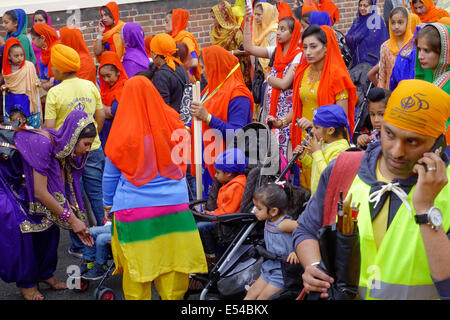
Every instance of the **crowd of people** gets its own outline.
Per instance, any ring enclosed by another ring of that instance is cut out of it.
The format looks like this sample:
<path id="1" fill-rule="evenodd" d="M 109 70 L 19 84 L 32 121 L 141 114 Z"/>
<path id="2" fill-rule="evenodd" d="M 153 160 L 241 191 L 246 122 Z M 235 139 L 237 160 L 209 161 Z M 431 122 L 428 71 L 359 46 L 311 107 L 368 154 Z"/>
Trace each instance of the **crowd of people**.
<path id="1" fill-rule="evenodd" d="M 81 278 L 98 281 L 105 274 L 110 250 L 115 264 L 114 274 L 122 274 L 125 299 L 150 300 L 152 283 L 162 299 L 180 300 L 189 289 L 200 286 L 189 275 L 207 273 L 221 252 L 214 235 L 216 222 L 196 222 L 189 206 L 200 187 L 206 200 L 215 188 L 216 197 L 201 214 L 215 216 L 239 212 L 246 187 L 249 159 L 237 148 L 228 148 L 236 131 L 256 121 L 264 124 L 275 138 L 282 166 L 297 157 L 285 181 L 260 185 L 252 196 L 256 219 L 264 222 L 265 249 L 288 257 L 286 262 L 303 266 L 302 283 L 306 293 L 319 292 L 324 299 L 335 279 L 320 268 L 319 229 L 337 218 L 327 208 L 339 181 L 334 177 L 346 170 L 345 162 L 358 169 L 345 191 L 361 204 L 357 221 L 361 246 L 359 299 L 450 299 L 450 224 L 449 205 L 450 103 L 450 14 L 430 0 L 385 0 L 382 15 L 375 0 L 359 0 L 355 20 L 345 36 L 335 25 L 341 20 L 338 6 L 330 0 L 296 0 L 292 7 L 284 1 L 252 1 L 251 7 L 241 0 L 233 4 L 222 0 L 211 8 L 210 45 L 201 47 L 193 34 L 188 31 L 189 11 L 181 8 L 166 11 L 163 33 L 146 35 L 140 23 L 121 21 L 119 6 L 112 1 L 99 8 L 97 36 L 92 48 L 87 47 L 82 31 L 73 26 L 53 29 L 50 15 L 42 9 L 33 13 L 31 29 L 24 9 L 7 10 L 1 17 L 6 36 L 0 40 L 0 82 L 3 98 L 2 131 L 14 131 L 14 135 L 0 135 L 0 279 L 15 283 L 26 301 L 45 299 L 37 285 L 43 280 L 55 290 L 67 289 L 66 284 L 54 277 L 61 228 L 71 232 L 68 253 L 80 259 Z M 260 276 L 250 287 L 244 299 L 268 299 L 286 286 L 280 261 L 266 260 L 262 266 Z M 292 195 L 287 184 L 309 191 L 311 197 L 296 222 L 288 213 Z M 361 94 L 352 75 L 352 68 L 367 64 L 366 86 Z M 194 166 L 195 137 L 201 134 L 202 166 Z M 381 268 L 377 287 L 371 286 L 370 266 Z M 348 156 L 349 150 L 364 152 L 360 159 Z M 201 83 L 201 97 L 195 98 L 196 83 Z M 360 118 L 365 108 L 368 119 Z"/>

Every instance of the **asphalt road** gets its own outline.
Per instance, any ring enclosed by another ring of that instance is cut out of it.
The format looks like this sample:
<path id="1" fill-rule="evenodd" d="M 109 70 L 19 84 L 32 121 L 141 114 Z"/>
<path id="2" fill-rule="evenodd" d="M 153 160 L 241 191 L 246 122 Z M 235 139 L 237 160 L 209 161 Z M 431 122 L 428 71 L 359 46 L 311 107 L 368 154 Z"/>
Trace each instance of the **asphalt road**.
<path id="1" fill-rule="evenodd" d="M 40 291 L 44 296 L 46 300 L 94 300 L 94 292 L 100 280 L 96 281 L 91 281 L 86 291 L 80 292 L 73 290 L 54 291 L 49 286 L 44 283 L 39 284 Z M 58 250 L 58 262 L 57 269 L 55 273 L 56 278 L 60 281 L 67 281 L 68 277 L 67 268 L 74 265 L 78 265 L 80 260 L 71 256 L 67 252 L 71 242 L 69 236 L 69 232 L 66 230 L 61 230 L 60 244 Z M 0 300 L 24 300 L 14 283 L 6 283 L 0 280 Z M 103 286 L 111 289 L 114 291 L 117 300 L 123 300 L 124 298 L 122 288 L 122 279 L 121 275 L 114 275 L 116 276 L 111 276 L 104 282 Z M 152 299 L 159 299 L 156 290 L 152 290 Z"/>

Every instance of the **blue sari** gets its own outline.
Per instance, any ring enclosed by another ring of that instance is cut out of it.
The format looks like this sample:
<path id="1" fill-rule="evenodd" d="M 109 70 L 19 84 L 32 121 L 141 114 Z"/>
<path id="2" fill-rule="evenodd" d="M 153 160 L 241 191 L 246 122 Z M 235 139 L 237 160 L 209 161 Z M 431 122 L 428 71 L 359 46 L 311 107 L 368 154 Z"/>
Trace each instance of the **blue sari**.
<path id="1" fill-rule="evenodd" d="M 358 12 L 358 14 L 346 36 L 346 42 L 352 54 L 354 65 L 367 62 L 373 66 L 377 64 L 378 60 L 376 60 L 372 57 L 368 56 L 369 53 L 378 57 L 379 60 L 381 45 L 389 38 L 389 33 L 383 20 L 383 18 L 379 15 L 377 10 L 375 10 L 370 14 L 363 16 Z M 376 7 L 376 0 L 372 0 L 372 6 Z"/>

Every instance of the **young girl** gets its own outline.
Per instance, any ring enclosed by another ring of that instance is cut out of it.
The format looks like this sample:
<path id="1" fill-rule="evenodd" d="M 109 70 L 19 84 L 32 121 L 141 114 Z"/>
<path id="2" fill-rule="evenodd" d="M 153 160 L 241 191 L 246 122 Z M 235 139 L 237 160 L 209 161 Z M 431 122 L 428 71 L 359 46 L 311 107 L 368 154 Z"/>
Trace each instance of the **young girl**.
<path id="1" fill-rule="evenodd" d="M 118 105 L 122 90 L 128 77 L 116 53 L 109 51 L 104 51 L 100 58 L 99 74 L 100 76 L 100 90 L 105 112 L 105 121 L 99 136 L 104 151 L 107 140 Z"/>
<path id="2" fill-rule="evenodd" d="M 2 17 L 3 27 L 7 34 L 4 39 L 5 41 L 10 38 L 14 37 L 18 39 L 25 53 L 25 59 L 33 63 L 33 65 L 36 65 L 36 59 L 29 40 L 26 35 L 27 25 L 27 17 L 25 11 L 22 9 L 13 9 L 15 10 L 6 11 Z"/>
<path id="3" fill-rule="evenodd" d="M 52 23 L 50 17 L 46 11 L 42 10 L 36 10 L 32 18 L 32 22 L 33 26 L 38 23 L 44 23 L 50 26 L 52 25 Z M 36 69 L 39 75 L 39 63 L 42 49 L 35 46 L 32 42 L 31 35 L 28 35 L 29 39 L 32 44 L 32 48 L 36 58 Z"/>
<path id="4" fill-rule="evenodd" d="M 322 173 L 331 161 L 337 157 L 342 152 L 350 147 L 348 140 L 350 131 L 346 114 L 343 108 L 339 105 L 328 105 L 324 106 L 320 106 L 314 113 L 312 124 L 313 124 L 311 131 L 313 138 L 309 145 L 309 149 L 310 155 L 306 154 L 306 149 L 298 145 L 293 153 L 301 152 L 301 154 L 299 158 L 304 166 L 311 169 L 311 176 L 310 180 L 311 190 L 311 196 L 315 193 Z"/>
<path id="5" fill-rule="evenodd" d="M 244 48 L 250 54 L 260 58 L 271 58 L 274 62 L 269 74 L 266 78 L 267 87 L 263 104 L 260 118 L 265 120 L 269 123 L 273 122 L 276 118 L 283 118 L 289 113 L 292 108 L 292 84 L 294 80 L 295 68 L 300 62 L 302 55 L 299 44 L 301 33 L 301 26 L 299 22 L 293 18 L 289 17 L 285 17 L 279 21 L 277 33 L 277 46 L 267 47 L 253 46 L 251 39 L 250 27 L 251 15 L 251 9 L 247 6 L 244 34 Z M 276 130 L 276 134 L 278 138 L 279 147 L 282 152 L 283 156 L 287 158 L 289 148 L 290 126 L 286 122 L 284 126 Z"/>
<path id="6" fill-rule="evenodd" d="M 288 196 L 282 184 L 269 183 L 256 190 L 253 197 L 253 201 L 255 206 L 255 214 L 258 220 L 265 221 L 264 239 L 265 239 L 266 250 L 277 255 L 287 256 L 286 262 L 293 264 L 300 263 L 294 251 L 292 237 L 292 233 L 297 226 L 297 221 L 293 220 L 287 215 L 288 205 Z M 263 263 L 260 277 L 256 281 L 250 288 L 245 296 L 244 300 L 266 300 L 285 287 L 281 266 L 281 261 L 272 260 L 268 260 Z"/>
<path id="7" fill-rule="evenodd" d="M 368 106 L 371 125 L 371 128 L 366 128 L 370 131 L 368 133 L 360 134 L 356 137 L 354 137 L 354 142 L 356 139 L 356 146 L 365 149 L 370 142 L 376 141 L 380 139 L 380 135 L 381 125 L 383 118 L 386 105 L 391 93 L 390 91 L 382 88 L 374 87 L 369 91 L 368 95 L 368 99 L 369 103 Z"/>
<path id="8" fill-rule="evenodd" d="M 40 128 L 41 118 L 38 101 L 37 86 L 39 82 L 34 65 L 30 62 L 25 60 L 25 53 L 18 39 L 14 38 L 9 38 L 5 43 L 3 59 L 3 74 L 5 81 L 3 88 L 8 92 L 5 97 L 5 121 L 9 120 L 11 109 L 20 109 L 25 115 L 29 124 L 36 128 Z"/>
<path id="9" fill-rule="evenodd" d="M 402 47 L 409 42 L 413 35 L 411 28 L 411 20 L 410 15 L 406 8 L 402 7 L 396 7 L 391 11 L 390 16 L 389 30 L 390 38 L 382 44 L 380 51 L 380 56 L 378 76 L 378 82 L 377 86 L 381 88 L 389 89 L 390 79 L 397 55 Z"/>

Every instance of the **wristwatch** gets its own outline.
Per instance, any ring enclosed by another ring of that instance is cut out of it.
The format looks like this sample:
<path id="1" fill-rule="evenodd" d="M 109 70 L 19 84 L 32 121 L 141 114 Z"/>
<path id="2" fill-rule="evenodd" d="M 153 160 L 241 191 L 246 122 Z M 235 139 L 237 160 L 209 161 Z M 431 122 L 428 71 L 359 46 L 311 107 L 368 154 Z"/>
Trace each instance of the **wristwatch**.
<path id="1" fill-rule="evenodd" d="M 437 207 L 433 206 L 427 210 L 424 214 L 416 214 L 415 216 L 415 220 L 417 224 L 430 224 L 431 228 L 434 230 L 438 230 L 439 228 L 442 224 L 443 220 L 441 211 Z"/>

